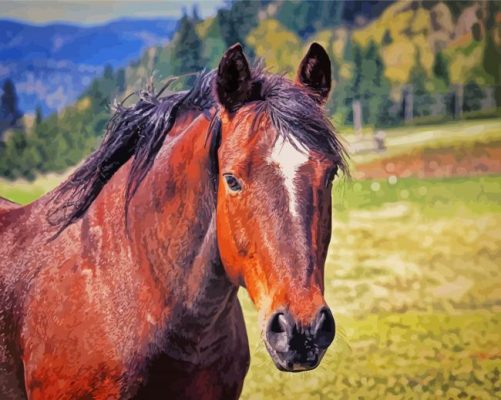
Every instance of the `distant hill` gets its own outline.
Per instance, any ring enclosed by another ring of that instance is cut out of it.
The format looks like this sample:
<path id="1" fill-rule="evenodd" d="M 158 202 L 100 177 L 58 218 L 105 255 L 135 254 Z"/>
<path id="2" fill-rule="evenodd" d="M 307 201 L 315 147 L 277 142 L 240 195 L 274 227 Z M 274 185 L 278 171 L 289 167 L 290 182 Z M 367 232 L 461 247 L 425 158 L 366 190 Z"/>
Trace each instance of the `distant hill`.
<path id="1" fill-rule="evenodd" d="M 75 100 L 85 87 L 97 76 L 102 73 L 104 66 L 108 64 L 115 68 L 127 65 L 132 60 L 136 59 L 148 47 L 167 44 L 175 29 L 177 20 L 166 18 L 164 19 L 124 19 L 97 26 L 83 26 L 64 24 L 53 24 L 40 26 L 9 20 L 0 20 L 0 82 L 7 78 L 14 80 L 20 100 L 20 108 L 26 112 L 32 112 L 39 103 L 45 114 L 62 108 Z"/>
<path id="2" fill-rule="evenodd" d="M 497 75 L 499 62 L 495 24 L 501 17 L 501 2 L 451 1 L 358 1 L 350 0 L 331 2 L 268 0 L 229 1 L 213 16 L 201 20 L 196 13 L 183 16 L 176 25 L 177 31 L 169 42 L 151 46 L 124 68 L 115 69 L 80 61 L 100 59 L 103 48 L 105 62 L 117 66 L 112 61 L 119 52 L 111 43 L 107 45 L 69 33 L 85 43 L 70 45 L 63 36 L 57 40 L 58 46 L 49 62 L 38 59 L 41 65 L 34 70 L 40 75 L 46 74 L 39 84 L 30 68 L 24 71 L 32 81 L 15 82 L 21 94 L 26 89 L 41 91 L 44 101 L 62 105 L 68 95 L 70 79 L 51 72 L 52 65 L 60 73 L 66 68 L 75 75 L 74 65 L 78 65 L 79 77 L 90 81 L 84 90 L 74 92 L 75 101 L 60 111 L 32 124 L 23 119 L 24 128 L 5 130 L 4 141 L 0 143 L 0 175 L 12 179 L 22 177 L 33 179 L 38 173 L 61 172 L 77 164 L 98 145 L 110 116 L 110 105 L 116 99 L 127 99 L 126 106 L 138 99 L 127 95 L 154 83 L 157 91 L 169 76 L 185 76 L 172 84 L 169 89 L 177 90 L 188 87 L 190 77 L 185 75 L 205 68 L 216 68 L 226 48 L 238 41 L 242 43 L 251 61 L 261 57 L 272 71 L 288 74 L 292 78 L 310 43 L 316 41 L 324 46 L 333 64 L 333 91 L 325 107 L 338 128 L 354 124 L 353 102 L 359 101 L 363 126 L 371 128 L 395 126 L 407 123 L 426 123 L 459 118 L 474 118 L 497 115 L 501 101 L 501 75 Z M 124 41 L 133 25 L 128 21 L 123 28 L 117 28 Z M 46 51 L 47 44 L 42 41 L 38 51 Z M 20 60 L 17 65 L 35 62 L 31 60 Z M 0 45 L 0 58 L 6 46 Z"/>

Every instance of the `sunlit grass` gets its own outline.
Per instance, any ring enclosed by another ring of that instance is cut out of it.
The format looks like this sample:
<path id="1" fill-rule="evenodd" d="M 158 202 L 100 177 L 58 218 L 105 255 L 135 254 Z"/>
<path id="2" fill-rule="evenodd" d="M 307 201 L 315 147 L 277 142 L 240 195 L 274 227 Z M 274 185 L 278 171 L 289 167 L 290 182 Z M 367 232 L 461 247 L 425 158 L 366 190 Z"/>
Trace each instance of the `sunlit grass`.
<path id="1" fill-rule="evenodd" d="M 70 174 L 72 170 L 68 170 L 66 174 L 51 174 L 40 176 L 33 182 L 28 181 L 23 179 L 19 179 L 15 181 L 11 181 L 4 179 L 0 179 L 0 196 L 21 204 L 27 204 L 37 199 L 57 186 L 64 178 Z"/>
<path id="2" fill-rule="evenodd" d="M 499 268 L 501 264 L 501 180 L 498 176 L 466 179 L 378 181 L 345 183 L 335 189 L 334 231 L 326 267 L 326 298 L 336 316 L 338 336 L 319 368 L 304 374 L 286 374 L 276 370 L 261 342 L 254 308 L 245 293 L 241 293 L 251 345 L 252 361 L 243 394 L 244 399 L 296 398 L 303 399 L 426 399 L 495 398 L 500 391 L 501 347 L 501 280 Z"/>
<path id="3" fill-rule="evenodd" d="M 393 212 L 398 213 L 402 208 L 402 204 L 410 203 L 419 207 L 421 212 L 432 216 L 457 215 L 462 210 L 468 213 L 489 212 L 501 211 L 501 176 L 488 176 L 469 178 L 458 178 L 426 179 L 410 178 L 400 179 L 393 176 L 383 180 L 350 181 L 341 179 L 335 184 L 333 200 L 335 214 L 342 218 L 346 216 L 346 212 L 357 209 L 363 209 L 370 210 L 379 208 L 388 203 L 392 204 Z"/>

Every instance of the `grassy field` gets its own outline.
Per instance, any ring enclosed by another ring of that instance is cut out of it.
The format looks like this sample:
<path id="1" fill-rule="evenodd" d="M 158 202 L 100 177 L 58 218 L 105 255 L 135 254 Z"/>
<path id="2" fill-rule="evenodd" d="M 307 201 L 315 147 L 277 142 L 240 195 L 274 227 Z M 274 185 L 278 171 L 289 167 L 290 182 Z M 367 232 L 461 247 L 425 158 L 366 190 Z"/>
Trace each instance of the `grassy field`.
<path id="1" fill-rule="evenodd" d="M 338 333 L 321 366 L 313 371 L 300 374 L 280 373 L 274 366 L 262 343 L 258 329 L 256 312 L 243 289 L 240 295 L 244 307 L 252 354 L 251 366 L 244 388 L 242 399 L 463 399 L 490 399 L 499 397 L 501 390 L 501 176 L 422 180 L 414 178 L 359 181 L 339 180 L 334 190 L 334 228 L 326 269 L 326 298 L 336 318 Z M 388 132 L 388 154 L 416 151 L 420 148 L 444 148 L 461 144 L 495 142 L 501 137 L 501 121 L 454 123 L 435 127 L 407 128 Z M 0 195 L 25 204 L 56 185 L 61 177 L 41 177 L 34 183 L 0 181 Z M 355 164 L 382 156 L 375 154 L 354 156 Z"/>
<path id="2" fill-rule="evenodd" d="M 334 232 L 326 267 L 326 296 L 338 323 L 338 335 L 320 367 L 314 371 L 301 374 L 287 374 L 276 371 L 259 338 L 255 312 L 246 295 L 242 294 L 252 352 L 251 368 L 244 388 L 243 399 L 380 399 L 405 398 L 454 399 L 466 398 L 491 399 L 499 395 L 501 388 L 500 372 L 501 366 L 501 180 L 498 176 L 463 179 L 435 180 L 404 179 L 395 182 L 379 181 L 340 183 L 335 190 Z"/>
<path id="3" fill-rule="evenodd" d="M 489 120 L 469 121 L 461 121 L 438 125 L 433 125 L 422 127 L 399 127 L 386 130 L 385 144 L 387 149 L 383 154 L 371 152 L 363 152 L 356 154 L 352 154 L 352 159 L 354 163 L 362 163 L 381 158 L 386 158 L 409 153 L 410 151 L 415 152 L 425 149 L 436 149 L 450 147 L 461 147 L 470 146 L 480 143 L 490 143 L 501 140 L 501 119 L 487 119 Z M 372 147 L 372 132 L 365 132 L 362 140 L 354 135 L 345 135 L 347 147 L 352 150 L 360 145 Z"/>
<path id="4" fill-rule="evenodd" d="M 53 189 L 67 176 L 71 173 L 69 172 L 65 174 L 51 174 L 39 177 L 32 182 L 22 179 L 14 181 L 10 181 L 0 178 L 0 196 L 9 199 L 9 200 L 23 204 L 27 204 Z"/>

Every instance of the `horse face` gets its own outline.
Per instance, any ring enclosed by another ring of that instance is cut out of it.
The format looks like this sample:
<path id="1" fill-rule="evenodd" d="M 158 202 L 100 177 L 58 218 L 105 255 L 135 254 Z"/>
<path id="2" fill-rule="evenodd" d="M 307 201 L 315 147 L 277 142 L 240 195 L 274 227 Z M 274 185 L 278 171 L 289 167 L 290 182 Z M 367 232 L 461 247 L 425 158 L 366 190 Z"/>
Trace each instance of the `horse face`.
<path id="1" fill-rule="evenodd" d="M 335 163 L 320 153 L 302 147 L 292 134 L 285 138 L 275 130 L 266 111 L 256 124 L 254 104 L 244 104 L 246 85 L 248 66 L 240 48 L 233 47 L 225 55 L 219 67 L 217 87 L 219 99 L 224 108 L 220 115 L 222 124 L 221 143 L 218 151 L 219 169 L 219 182 L 217 204 L 217 235 L 221 257 L 227 274 L 234 283 L 244 285 L 259 311 L 265 344 L 277 367 L 285 371 L 304 371 L 317 366 L 335 335 L 334 319 L 324 300 L 324 265 L 331 234 L 331 183 L 336 170 Z M 298 80 L 300 84 L 308 84 L 311 74 L 303 74 L 304 65 L 317 74 L 316 81 L 307 86 L 320 102 L 328 92 L 315 92 L 315 83 L 321 82 L 325 77 L 317 72 L 307 54 L 301 65 Z M 231 94 L 225 87 L 242 91 Z M 225 82 L 229 77 L 236 82 Z"/>

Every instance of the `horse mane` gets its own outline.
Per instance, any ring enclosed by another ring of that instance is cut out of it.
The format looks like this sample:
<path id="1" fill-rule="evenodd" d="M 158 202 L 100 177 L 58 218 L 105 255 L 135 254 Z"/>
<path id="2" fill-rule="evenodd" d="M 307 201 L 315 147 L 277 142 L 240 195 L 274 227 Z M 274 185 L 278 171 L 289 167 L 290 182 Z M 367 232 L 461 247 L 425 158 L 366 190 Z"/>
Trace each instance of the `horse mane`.
<path id="1" fill-rule="evenodd" d="M 197 75 L 192 88 L 186 91 L 171 92 L 161 97 L 162 92 L 177 78 L 170 78 L 166 84 L 156 95 L 152 86 L 139 93 L 139 101 L 130 107 L 123 106 L 123 102 L 115 105 L 114 114 L 108 123 L 102 143 L 67 180 L 55 192 L 56 207 L 49 212 L 48 219 L 51 224 L 59 226 L 56 236 L 70 225 L 82 218 L 108 181 L 132 157 L 132 162 L 125 190 L 125 221 L 126 225 L 129 203 L 152 166 L 165 138 L 175 123 L 177 116 L 186 111 L 202 111 L 211 121 L 208 136 L 213 154 L 212 169 L 217 174 L 217 149 L 219 145 L 221 123 L 216 113 L 210 116 L 210 110 L 217 106 L 216 96 L 213 92 L 213 84 L 216 74 L 215 70 L 208 72 L 203 71 Z M 345 150 L 336 135 L 334 127 L 325 116 L 323 111 L 305 89 L 294 84 L 282 76 L 267 73 L 259 64 L 252 69 L 252 96 L 246 103 L 255 103 L 255 124 L 266 113 L 279 134 L 286 139 L 295 138 L 290 143 L 333 155 L 341 171 L 348 174 Z"/>

